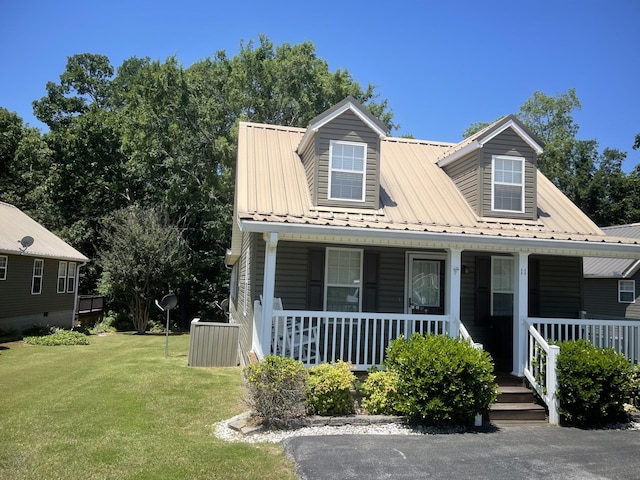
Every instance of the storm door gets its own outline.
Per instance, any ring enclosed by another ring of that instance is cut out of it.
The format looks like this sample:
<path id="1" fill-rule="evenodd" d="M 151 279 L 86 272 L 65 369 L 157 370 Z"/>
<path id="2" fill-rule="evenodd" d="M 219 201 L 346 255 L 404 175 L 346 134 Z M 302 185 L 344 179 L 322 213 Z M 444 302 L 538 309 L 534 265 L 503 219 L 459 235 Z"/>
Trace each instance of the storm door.
<path id="1" fill-rule="evenodd" d="M 408 254 L 407 302 L 406 309 L 408 313 L 419 314 L 444 314 L 444 277 L 445 263 L 444 259 L 435 258 L 421 254 Z"/>

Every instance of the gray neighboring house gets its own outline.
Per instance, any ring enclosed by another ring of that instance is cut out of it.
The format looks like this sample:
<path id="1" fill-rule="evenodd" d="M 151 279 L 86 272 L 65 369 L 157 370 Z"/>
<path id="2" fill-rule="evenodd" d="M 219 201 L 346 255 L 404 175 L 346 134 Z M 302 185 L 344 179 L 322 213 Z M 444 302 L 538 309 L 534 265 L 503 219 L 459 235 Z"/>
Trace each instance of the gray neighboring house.
<path id="1" fill-rule="evenodd" d="M 640 293 L 637 288 L 640 280 L 640 260 L 628 259 L 596 258 L 584 258 L 584 307 L 588 317 L 620 319 L 640 319 Z M 640 239 L 640 223 L 607 227 L 601 229 L 606 233 L 613 236 Z"/>
<path id="2" fill-rule="evenodd" d="M 36 325 L 54 325 L 70 328 L 73 323 L 77 301 L 77 289 L 80 269 L 89 259 L 13 205 L 0 201 L 0 330 L 16 329 L 20 330 Z M 20 242 L 29 237 L 34 241 L 25 248 L 30 242 Z"/>

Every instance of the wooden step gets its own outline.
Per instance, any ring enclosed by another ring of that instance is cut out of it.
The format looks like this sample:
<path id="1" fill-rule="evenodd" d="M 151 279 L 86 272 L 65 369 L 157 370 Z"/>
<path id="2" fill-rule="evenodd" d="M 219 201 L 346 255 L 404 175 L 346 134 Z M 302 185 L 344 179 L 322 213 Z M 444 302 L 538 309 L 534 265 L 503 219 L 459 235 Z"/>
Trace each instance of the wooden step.
<path id="1" fill-rule="evenodd" d="M 499 403 L 534 403 L 535 398 L 531 390 L 525 387 L 519 386 L 499 386 L 498 391 L 498 396 L 496 401 Z"/>
<path id="2" fill-rule="evenodd" d="M 546 413 L 544 407 L 533 403 L 494 403 L 489 410 L 489 420 L 493 422 L 494 420 L 503 421 L 533 421 L 531 420 L 544 421 L 546 418 Z"/>

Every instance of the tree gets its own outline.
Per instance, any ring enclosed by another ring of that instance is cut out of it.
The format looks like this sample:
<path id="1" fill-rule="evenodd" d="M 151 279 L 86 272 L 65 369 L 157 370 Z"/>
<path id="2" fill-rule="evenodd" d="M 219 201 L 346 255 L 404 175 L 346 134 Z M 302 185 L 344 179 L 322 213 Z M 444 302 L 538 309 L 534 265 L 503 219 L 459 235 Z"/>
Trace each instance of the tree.
<path id="1" fill-rule="evenodd" d="M 103 270 L 100 287 L 101 293 L 126 304 L 131 315 L 134 326 L 138 334 L 144 334 L 149 321 L 152 302 L 177 286 L 179 277 L 184 265 L 184 243 L 177 227 L 169 223 L 168 218 L 157 210 L 131 207 L 126 209 L 115 211 L 104 219 L 101 232 L 105 245 L 99 253 L 100 260 Z"/>

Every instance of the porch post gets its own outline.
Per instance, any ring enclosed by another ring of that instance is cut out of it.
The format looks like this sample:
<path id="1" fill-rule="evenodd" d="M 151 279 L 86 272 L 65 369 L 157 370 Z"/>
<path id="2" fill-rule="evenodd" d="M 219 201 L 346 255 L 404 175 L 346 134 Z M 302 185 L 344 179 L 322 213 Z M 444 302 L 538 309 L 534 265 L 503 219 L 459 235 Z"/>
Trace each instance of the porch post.
<path id="1" fill-rule="evenodd" d="M 461 249 L 450 248 L 449 251 L 449 270 L 446 278 L 445 301 L 447 305 L 446 311 L 449 317 L 449 336 L 453 338 L 457 338 L 459 334 L 459 327 L 461 311 L 460 305 L 461 285 Z"/>
<path id="2" fill-rule="evenodd" d="M 262 321 L 261 344 L 262 352 L 267 356 L 271 351 L 271 335 L 273 315 L 273 310 L 275 283 L 276 257 L 277 250 L 278 236 L 277 232 L 265 232 L 263 236 L 265 243 L 265 256 L 263 282 L 262 303 Z"/>
<path id="3" fill-rule="evenodd" d="M 514 262 L 515 267 L 514 278 L 514 295 L 513 318 L 513 374 L 520 377 L 524 375 L 524 367 L 526 360 L 526 352 L 527 330 L 525 327 L 528 314 L 528 259 L 529 253 L 523 252 L 519 252 L 517 256 L 517 261 Z"/>

